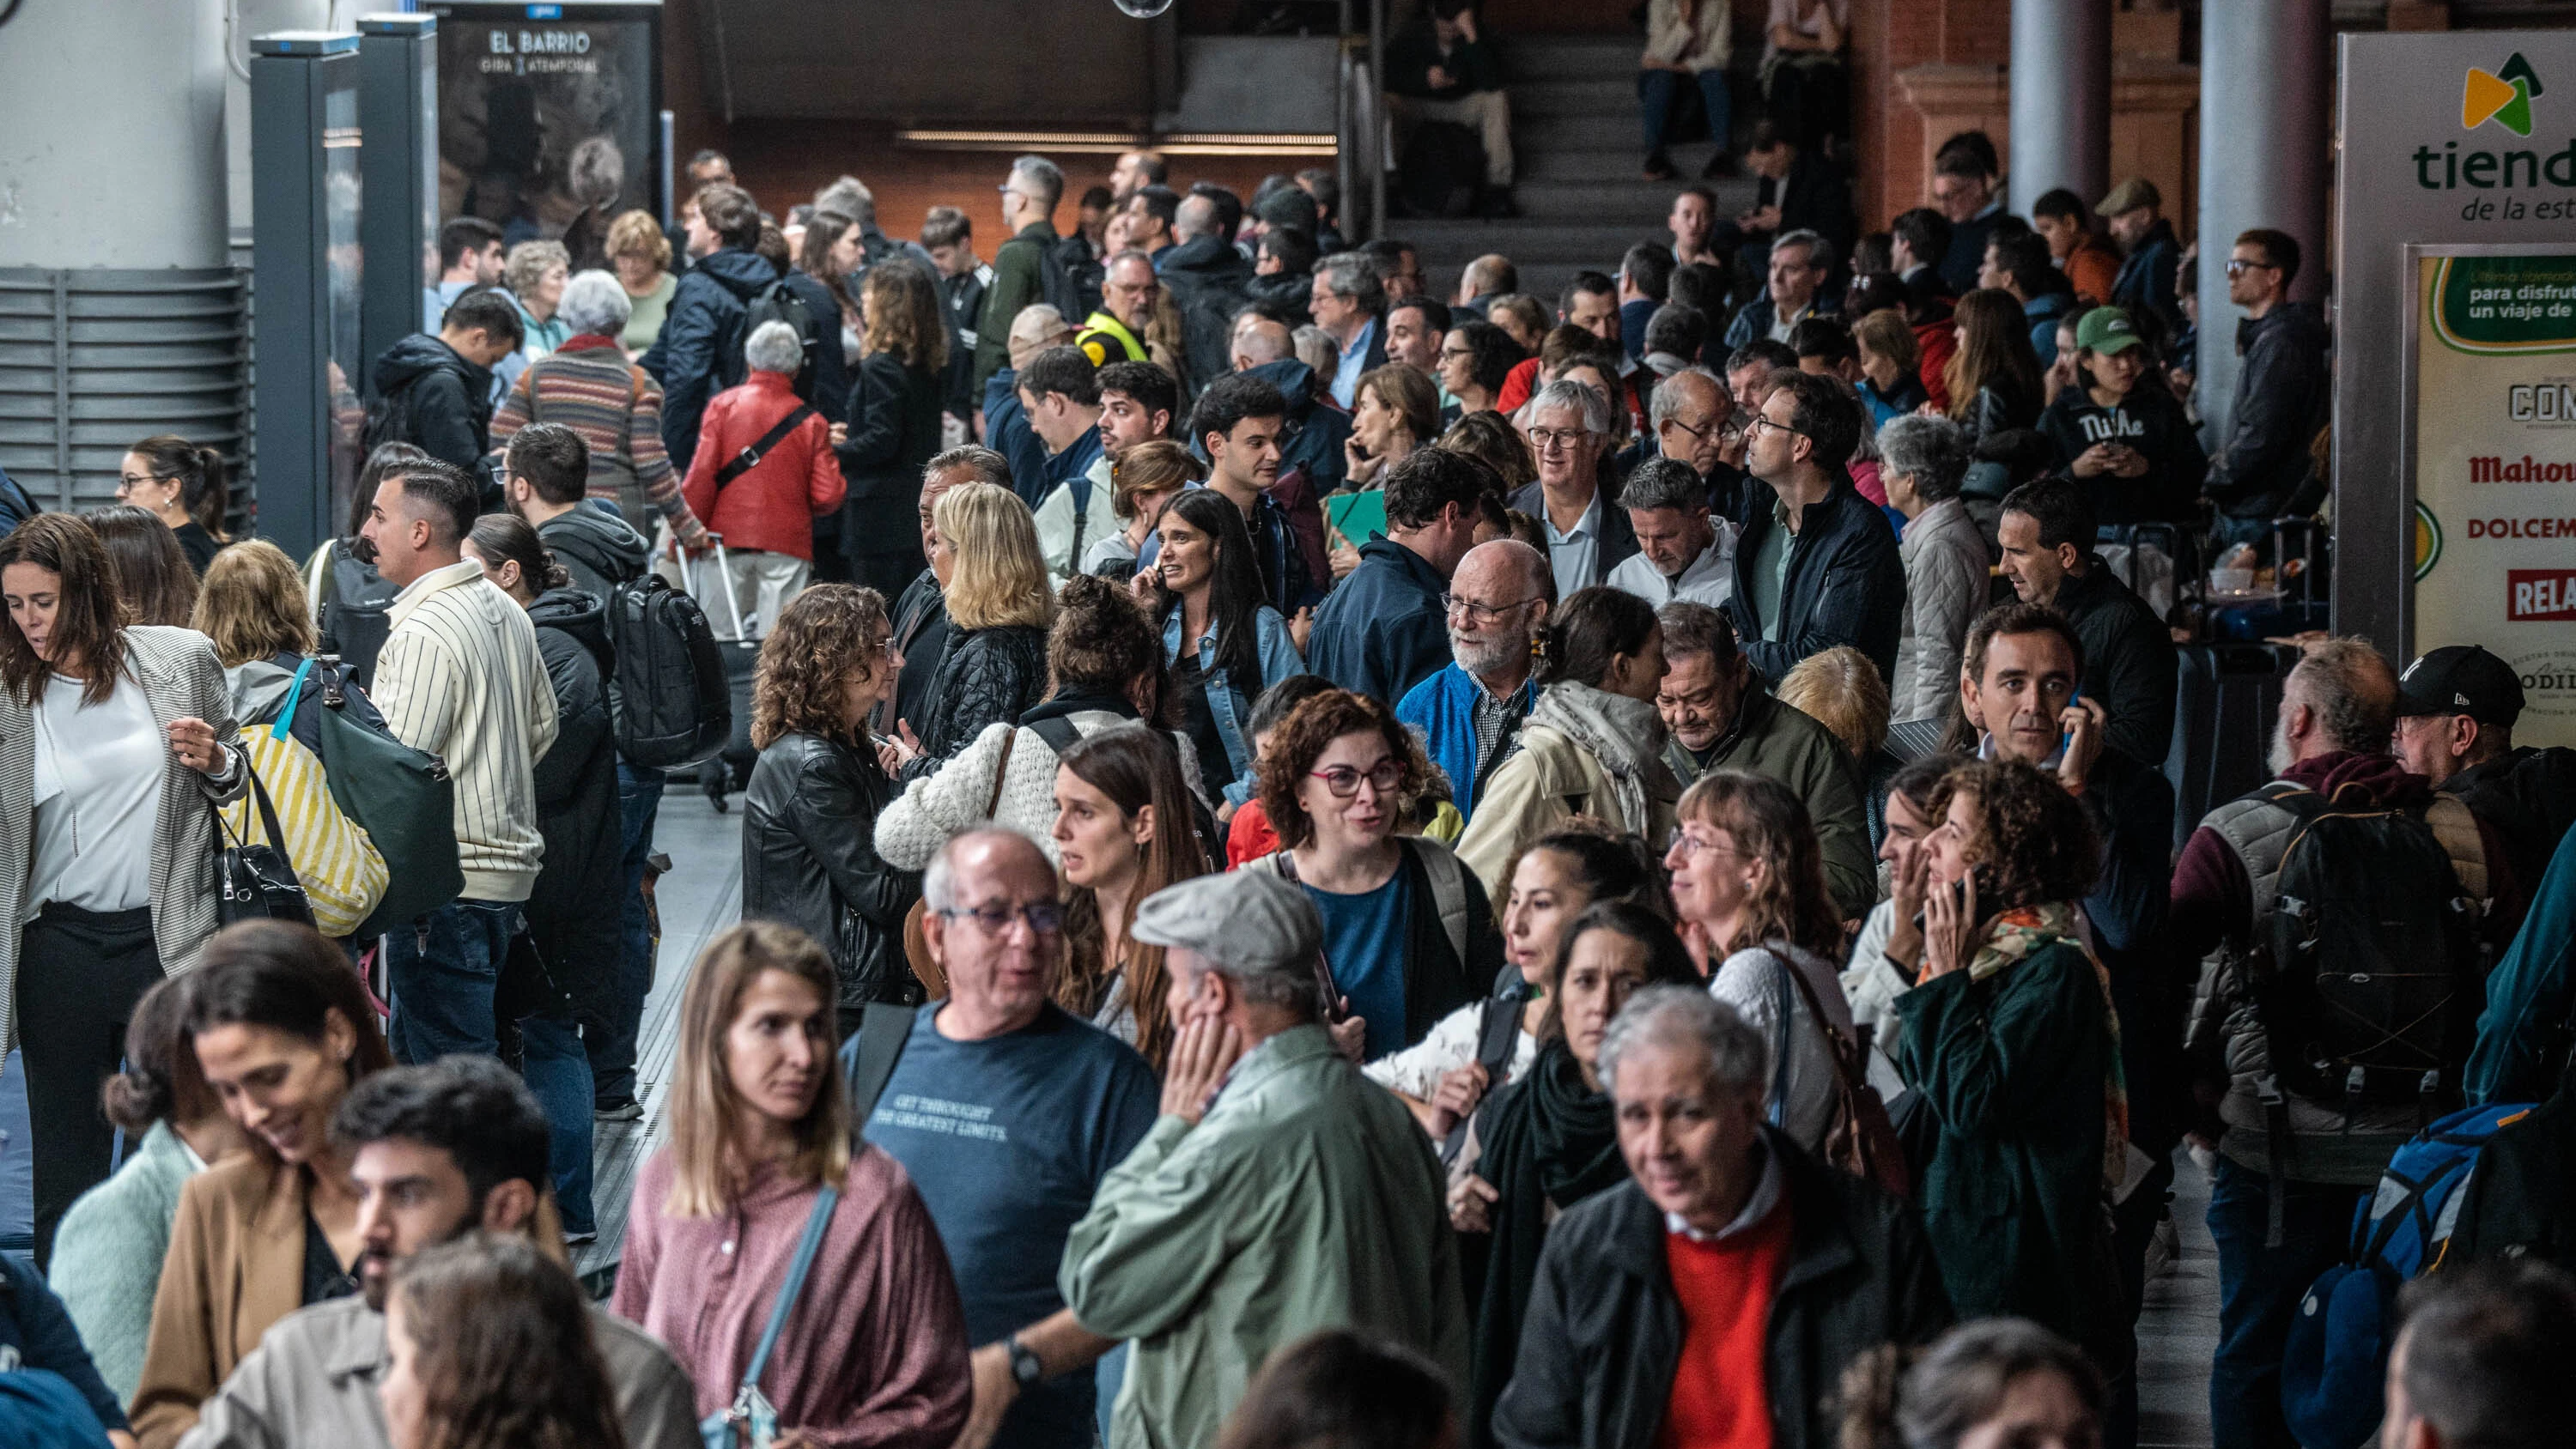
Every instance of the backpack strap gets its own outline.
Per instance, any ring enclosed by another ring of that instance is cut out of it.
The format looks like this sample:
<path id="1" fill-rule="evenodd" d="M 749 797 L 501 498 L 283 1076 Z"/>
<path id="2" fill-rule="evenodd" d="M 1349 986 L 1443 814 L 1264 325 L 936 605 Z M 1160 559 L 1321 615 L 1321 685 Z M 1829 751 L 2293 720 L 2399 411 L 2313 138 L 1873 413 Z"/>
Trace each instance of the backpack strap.
<path id="1" fill-rule="evenodd" d="M 1056 715 L 1023 726 L 1034 733 L 1059 757 L 1080 740 L 1081 733 L 1068 716 Z"/>
<path id="2" fill-rule="evenodd" d="M 718 469 L 714 481 L 719 492 L 762 461 L 766 454 L 782 442 L 808 419 L 818 415 L 811 405 L 800 402 L 766 431 L 760 438 Z"/>
<path id="3" fill-rule="evenodd" d="M 2453 794 L 2437 790 L 2422 817 L 2448 855 L 2465 894 L 2483 915 L 2491 903 L 2491 889 L 2482 837 L 2476 821 L 2463 800 Z"/>
<path id="4" fill-rule="evenodd" d="M 2277 780 L 2212 812 L 2205 823 L 2234 853 L 2247 874 L 2252 896 L 2252 919 L 2259 921 L 2274 907 L 2281 862 L 2299 826 L 2330 808 L 2327 802 L 2313 791 L 2289 781 Z"/>
<path id="5" fill-rule="evenodd" d="M 860 1027 L 843 1049 L 846 1082 L 853 1110 L 854 1130 L 862 1133 L 904 1053 L 916 1015 L 914 1007 L 882 1002 L 865 1006 Z"/>
<path id="6" fill-rule="evenodd" d="M 1418 836 L 1403 837 L 1408 848 L 1425 869 L 1444 932 L 1462 968 L 1467 965 L 1467 901 L 1463 867 L 1454 853 Z"/>

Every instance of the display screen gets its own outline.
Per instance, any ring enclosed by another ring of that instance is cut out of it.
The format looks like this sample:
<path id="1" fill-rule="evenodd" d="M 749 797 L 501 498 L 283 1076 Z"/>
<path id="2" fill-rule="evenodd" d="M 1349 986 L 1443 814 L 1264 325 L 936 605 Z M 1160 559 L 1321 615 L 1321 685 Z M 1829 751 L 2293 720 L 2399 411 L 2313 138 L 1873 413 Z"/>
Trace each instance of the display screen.
<path id="1" fill-rule="evenodd" d="M 496 5 L 438 5 L 438 168 L 441 215 L 477 215 L 502 227 L 506 244 L 541 238 L 564 240 L 576 270 L 603 265 L 607 224 L 626 209 L 658 210 L 658 6 Z"/>

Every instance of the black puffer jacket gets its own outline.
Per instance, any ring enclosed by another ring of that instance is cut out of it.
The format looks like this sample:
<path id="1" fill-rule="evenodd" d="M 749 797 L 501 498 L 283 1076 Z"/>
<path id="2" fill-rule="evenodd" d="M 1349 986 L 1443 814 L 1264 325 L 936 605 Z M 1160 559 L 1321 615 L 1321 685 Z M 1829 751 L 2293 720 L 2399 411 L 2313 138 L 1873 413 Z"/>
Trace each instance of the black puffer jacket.
<path id="1" fill-rule="evenodd" d="M 436 336 L 424 333 L 401 338 L 374 361 L 370 380 L 373 393 L 392 417 L 392 436 L 419 446 L 432 456 L 479 476 L 480 465 L 489 448 L 489 425 L 492 412 L 492 372 L 468 360 Z"/>
<path id="2" fill-rule="evenodd" d="M 887 866 L 874 848 L 875 820 L 895 789 L 870 752 L 833 738 L 794 732 L 776 739 L 758 758 L 746 793 L 742 845 L 743 916 L 791 924 L 827 947 L 840 977 L 840 1008 L 904 999 L 910 979 L 902 948 L 903 919 L 920 893 L 921 876 Z"/>
<path id="3" fill-rule="evenodd" d="M 926 707 L 926 722 L 918 731 L 924 754 L 903 769 L 903 779 L 925 778 L 994 723 L 1013 722 L 1044 699 L 1047 680 L 1046 631 L 1033 626 L 1008 626 L 968 631 L 957 630 L 952 623 L 946 649 Z"/>
<path id="4" fill-rule="evenodd" d="M 534 780 L 544 865 L 524 909 L 529 928 L 557 986 L 571 995 L 580 1018 L 604 1028 L 619 943 L 618 913 L 599 908 L 619 895 L 622 847 L 612 726 L 605 682 L 615 671 L 601 601 L 584 591 L 557 588 L 539 597 L 528 610 L 556 699 L 559 733 L 535 768 Z"/>

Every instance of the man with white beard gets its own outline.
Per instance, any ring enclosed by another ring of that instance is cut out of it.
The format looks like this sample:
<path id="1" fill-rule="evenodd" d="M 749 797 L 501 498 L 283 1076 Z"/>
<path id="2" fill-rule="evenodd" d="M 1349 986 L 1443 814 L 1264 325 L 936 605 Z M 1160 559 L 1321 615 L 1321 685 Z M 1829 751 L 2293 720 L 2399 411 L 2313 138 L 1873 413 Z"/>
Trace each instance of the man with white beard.
<path id="1" fill-rule="evenodd" d="M 1534 702 L 1533 643 L 1556 602 L 1555 579 L 1546 556 L 1527 543 L 1501 538 L 1468 550 L 1455 570 L 1445 602 L 1452 663 L 1410 690 L 1397 705 L 1397 718 L 1423 738 L 1427 754 L 1449 777 L 1452 801 L 1464 817 L 1471 818 L 1480 785 L 1517 749 L 1519 729 Z"/>

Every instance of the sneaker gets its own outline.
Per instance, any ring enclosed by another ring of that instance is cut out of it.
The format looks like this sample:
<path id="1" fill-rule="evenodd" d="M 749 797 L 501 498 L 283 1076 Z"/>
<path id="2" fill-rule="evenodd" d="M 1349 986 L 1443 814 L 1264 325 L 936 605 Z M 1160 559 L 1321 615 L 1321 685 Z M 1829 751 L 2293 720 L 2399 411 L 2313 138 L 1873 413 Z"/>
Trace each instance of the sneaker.
<path id="1" fill-rule="evenodd" d="M 1678 173 L 1670 157 L 1661 149 L 1646 156 L 1643 166 L 1643 176 L 1646 180 L 1659 182 L 1674 179 Z"/>
<path id="2" fill-rule="evenodd" d="M 632 1122 L 641 1120 L 645 1112 L 636 1098 L 628 1097 L 611 1101 L 602 1101 L 595 1104 L 594 1120 L 608 1122 Z"/>

